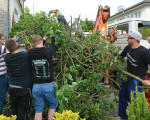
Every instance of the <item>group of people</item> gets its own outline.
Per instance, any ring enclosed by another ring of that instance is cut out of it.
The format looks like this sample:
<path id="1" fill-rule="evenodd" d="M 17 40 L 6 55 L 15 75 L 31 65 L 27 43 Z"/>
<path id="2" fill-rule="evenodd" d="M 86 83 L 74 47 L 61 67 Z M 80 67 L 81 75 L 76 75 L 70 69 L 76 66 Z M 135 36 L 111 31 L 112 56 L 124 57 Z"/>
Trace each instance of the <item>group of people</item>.
<path id="1" fill-rule="evenodd" d="M 45 100 L 49 106 L 48 116 L 48 120 L 53 120 L 54 113 L 56 108 L 58 104 L 55 94 L 53 68 L 52 58 L 55 52 L 55 38 L 51 37 L 51 47 L 45 47 L 44 44 L 48 37 L 46 36 L 42 37 L 38 35 L 33 36 L 32 40 L 33 44 L 33 48 L 28 51 L 24 52 L 19 52 L 18 47 L 22 39 L 21 37 L 14 37 L 13 39 L 9 39 L 5 42 L 4 35 L 0 32 L 0 115 L 1 115 L 5 100 L 7 91 L 9 92 L 10 98 L 11 111 L 13 115 L 17 115 L 17 120 L 28 120 L 28 113 L 30 106 L 31 96 L 33 96 L 35 112 L 34 120 L 42 120 L 42 113 L 44 109 Z M 119 116 L 123 119 L 129 119 L 126 113 L 126 109 L 130 100 L 130 92 L 136 93 L 135 86 L 142 86 L 142 84 L 146 86 L 150 86 L 150 80 L 145 80 L 146 73 L 150 74 L 150 50 L 140 45 L 140 42 L 143 36 L 139 32 L 135 31 L 131 31 L 129 34 L 125 34 L 128 36 L 127 40 L 129 45 L 126 46 L 120 55 L 127 58 L 127 71 L 132 74 L 139 77 L 139 78 L 143 79 L 143 83 L 138 82 L 135 78 L 129 77 L 127 82 L 122 81 L 122 86 L 119 95 Z M 58 17 L 59 15 L 58 21 L 62 22 L 63 24 L 68 25 L 67 21 L 65 20 L 64 16 L 60 15 L 59 10 L 56 9 L 54 12 Z M 150 35 L 148 35 L 148 40 L 150 44 Z M 138 88 L 138 91 L 141 92 L 141 88 Z"/>
<path id="2" fill-rule="evenodd" d="M 10 99 L 11 111 L 13 115 L 17 115 L 17 120 L 27 120 L 28 118 L 28 113 L 30 105 L 31 97 L 31 92 L 34 100 L 35 115 L 34 119 L 37 120 L 42 120 L 42 113 L 44 109 L 45 100 L 48 103 L 49 107 L 48 116 L 48 120 L 53 120 L 54 113 L 56 108 L 58 104 L 55 94 L 54 82 L 53 69 L 52 58 L 55 51 L 55 44 L 54 46 L 55 38 L 51 36 L 51 46 L 49 47 L 44 47 L 43 43 L 47 40 L 48 37 L 44 36 L 43 39 L 41 36 L 37 35 L 33 36 L 32 40 L 33 42 L 33 48 L 28 51 L 24 52 L 19 52 L 18 47 L 19 44 L 22 39 L 18 36 L 17 40 L 13 39 L 8 39 L 5 44 L 5 47 L 4 44 L 4 35 L 0 33 L 0 92 L 0 115 L 2 114 L 2 110 L 6 96 L 7 91 L 7 89 L 10 96 L 9 101 Z"/>
<path id="3" fill-rule="evenodd" d="M 55 52 L 55 38 L 51 36 L 51 46 L 49 47 L 45 47 L 46 45 L 47 36 L 42 37 L 38 35 L 35 35 L 32 39 L 33 44 L 33 48 L 31 50 L 24 52 L 19 52 L 18 47 L 22 39 L 21 37 L 15 37 L 11 39 L 8 39 L 5 43 L 4 34 L 0 33 L 0 116 L 2 113 L 2 111 L 6 97 L 7 91 L 8 91 L 10 97 L 9 98 L 11 107 L 11 111 L 13 115 L 17 115 L 17 120 L 27 120 L 28 118 L 28 112 L 30 107 L 31 97 L 32 95 L 34 101 L 35 115 L 34 119 L 37 120 L 42 120 L 42 113 L 44 109 L 45 100 L 48 103 L 49 107 L 48 116 L 48 120 L 53 120 L 52 117 L 54 117 L 54 113 L 56 108 L 58 104 L 55 94 L 54 82 L 53 69 L 52 57 Z M 60 13 L 58 9 L 54 9 L 54 13 L 57 18 L 58 22 L 60 22 L 65 25 L 68 26 L 68 24 L 66 20 L 62 14 Z"/>

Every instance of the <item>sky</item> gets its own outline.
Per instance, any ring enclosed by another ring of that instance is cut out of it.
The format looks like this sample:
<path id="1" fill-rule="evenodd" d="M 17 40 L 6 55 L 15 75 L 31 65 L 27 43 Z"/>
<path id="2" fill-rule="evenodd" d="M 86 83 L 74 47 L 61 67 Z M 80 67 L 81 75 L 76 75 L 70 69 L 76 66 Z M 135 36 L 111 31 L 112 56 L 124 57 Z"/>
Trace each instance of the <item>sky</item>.
<path id="1" fill-rule="evenodd" d="M 113 15 L 115 14 L 118 7 L 121 6 L 125 6 L 123 7 L 127 8 L 140 2 L 144 0 L 26 0 L 25 2 L 25 6 L 26 6 L 30 9 L 31 13 L 33 13 L 38 12 L 42 10 L 42 11 L 46 11 L 48 13 L 50 10 L 59 9 L 60 12 L 64 15 L 68 22 L 71 18 L 70 16 L 72 16 L 73 19 L 79 17 L 79 14 L 82 20 L 85 20 L 85 18 L 88 18 L 88 20 L 94 20 L 95 22 L 99 4 L 100 5 L 103 6 L 103 7 L 107 5 L 110 7 L 110 14 Z"/>

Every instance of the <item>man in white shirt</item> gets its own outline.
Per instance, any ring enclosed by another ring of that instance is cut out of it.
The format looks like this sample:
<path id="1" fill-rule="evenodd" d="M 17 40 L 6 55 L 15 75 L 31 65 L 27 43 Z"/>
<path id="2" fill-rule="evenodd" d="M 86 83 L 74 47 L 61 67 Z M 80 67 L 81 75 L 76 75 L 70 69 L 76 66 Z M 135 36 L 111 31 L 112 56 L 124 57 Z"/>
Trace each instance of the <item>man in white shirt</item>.
<path id="1" fill-rule="evenodd" d="M 4 57 L 6 54 L 6 47 L 4 45 L 5 41 L 4 36 L 1 32 L 0 34 L 0 116 L 2 113 L 2 111 L 6 96 L 6 95 L 8 88 L 8 82 L 7 69 L 6 65 L 4 61 Z"/>

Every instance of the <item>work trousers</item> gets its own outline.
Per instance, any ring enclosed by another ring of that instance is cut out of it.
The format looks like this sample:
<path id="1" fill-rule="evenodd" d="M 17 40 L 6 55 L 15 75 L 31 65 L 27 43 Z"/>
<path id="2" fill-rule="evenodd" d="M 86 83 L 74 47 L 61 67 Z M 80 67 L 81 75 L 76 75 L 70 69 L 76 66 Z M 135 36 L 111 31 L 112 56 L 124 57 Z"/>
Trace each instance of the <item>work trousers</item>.
<path id="1" fill-rule="evenodd" d="M 128 102 L 132 101 L 130 99 L 130 92 L 136 93 L 136 85 L 138 86 L 142 86 L 142 84 L 133 78 L 129 77 L 128 78 L 128 82 L 124 82 L 123 80 L 122 85 L 119 95 L 119 108 L 118 112 L 120 117 L 123 119 L 128 119 L 128 117 L 126 113 L 127 105 L 128 107 Z M 138 88 L 138 92 L 140 92 L 143 90 L 140 88 Z M 146 78 L 140 78 L 144 80 Z"/>
<path id="2" fill-rule="evenodd" d="M 11 88 L 11 86 L 8 90 L 8 91 L 10 95 L 10 102 L 12 115 L 16 115 L 17 117 L 17 119 L 15 120 L 28 120 L 28 113 L 30 105 L 31 97 L 31 90 L 26 88 Z"/>

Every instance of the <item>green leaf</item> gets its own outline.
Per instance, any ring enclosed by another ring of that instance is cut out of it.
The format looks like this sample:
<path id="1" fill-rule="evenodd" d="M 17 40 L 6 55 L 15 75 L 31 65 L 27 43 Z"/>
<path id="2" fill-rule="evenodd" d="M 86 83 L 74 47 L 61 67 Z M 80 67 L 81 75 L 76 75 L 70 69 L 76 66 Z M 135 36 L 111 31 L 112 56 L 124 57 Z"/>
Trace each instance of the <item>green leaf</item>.
<path id="1" fill-rule="evenodd" d="M 68 80 L 73 81 L 72 75 L 68 73 L 66 76 Z"/>

